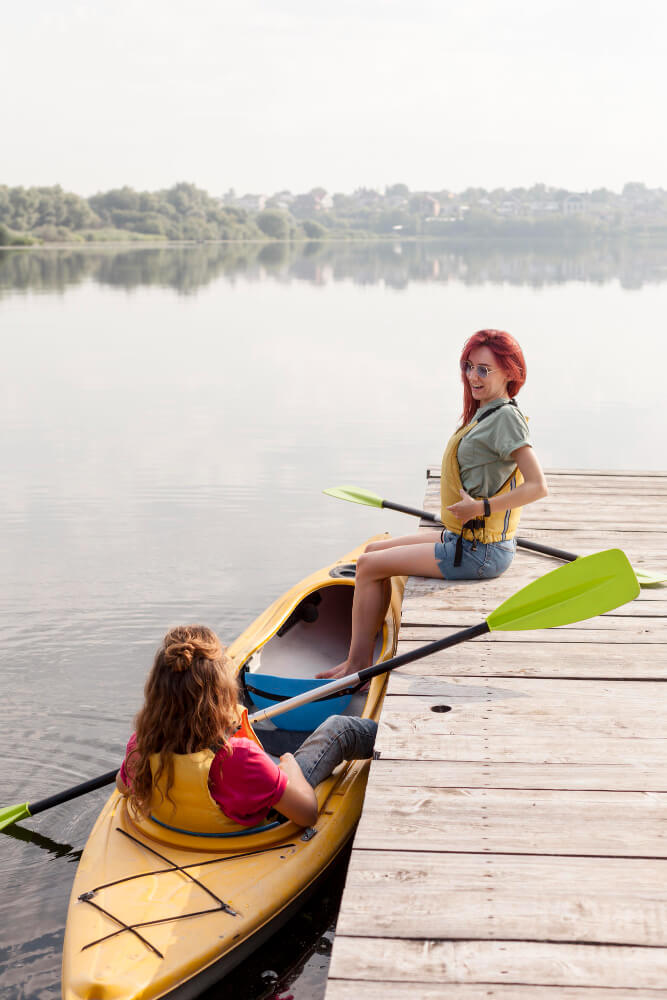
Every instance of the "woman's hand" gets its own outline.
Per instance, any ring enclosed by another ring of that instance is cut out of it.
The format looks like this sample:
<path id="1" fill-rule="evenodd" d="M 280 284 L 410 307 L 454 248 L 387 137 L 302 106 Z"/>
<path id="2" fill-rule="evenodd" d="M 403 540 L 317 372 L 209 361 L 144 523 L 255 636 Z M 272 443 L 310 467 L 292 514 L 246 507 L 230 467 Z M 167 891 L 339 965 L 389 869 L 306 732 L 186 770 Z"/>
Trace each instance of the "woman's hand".
<path id="1" fill-rule="evenodd" d="M 464 523 L 472 519 L 484 516 L 484 505 L 482 500 L 477 500 L 472 497 L 464 490 L 460 489 L 461 500 L 447 508 L 458 520 Z"/>
<path id="2" fill-rule="evenodd" d="M 302 777 L 302 773 L 296 760 L 292 753 L 285 753 L 280 756 L 280 760 L 279 767 L 287 774 L 288 779 L 298 781 L 298 779 Z"/>

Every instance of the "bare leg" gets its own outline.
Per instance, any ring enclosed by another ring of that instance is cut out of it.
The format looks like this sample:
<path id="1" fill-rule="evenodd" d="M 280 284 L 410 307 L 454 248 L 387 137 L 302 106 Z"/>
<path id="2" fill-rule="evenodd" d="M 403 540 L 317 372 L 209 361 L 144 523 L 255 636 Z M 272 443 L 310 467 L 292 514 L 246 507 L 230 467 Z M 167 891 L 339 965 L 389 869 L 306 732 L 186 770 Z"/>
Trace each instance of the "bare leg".
<path id="1" fill-rule="evenodd" d="M 358 558 L 352 612 L 352 637 L 347 659 L 330 670 L 316 675 L 320 677 L 335 678 L 359 671 L 371 664 L 376 634 L 384 618 L 388 606 L 387 597 L 390 592 L 390 577 L 401 575 L 412 575 L 442 578 L 442 574 L 435 559 L 434 540 L 412 542 L 413 536 L 409 536 L 411 540 L 409 544 L 367 551 Z"/>
<path id="2" fill-rule="evenodd" d="M 434 544 L 441 540 L 442 529 L 424 529 L 417 533 L 371 542 L 366 546 L 365 552 L 383 551 L 389 548 L 401 547 L 405 545 L 424 544 L 428 542 Z"/>
<path id="3" fill-rule="evenodd" d="M 418 533 L 370 542 L 365 549 L 365 553 L 383 551 L 405 545 L 424 544 L 430 542 L 434 543 L 440 540 L 441 531 L 427 529 Z M 382 628 L 391 599 L 391 580 L 388 578 L 383 581 L 383 596 L 382 603 L 379 609 L 374 632 L 375 637 Z"/>

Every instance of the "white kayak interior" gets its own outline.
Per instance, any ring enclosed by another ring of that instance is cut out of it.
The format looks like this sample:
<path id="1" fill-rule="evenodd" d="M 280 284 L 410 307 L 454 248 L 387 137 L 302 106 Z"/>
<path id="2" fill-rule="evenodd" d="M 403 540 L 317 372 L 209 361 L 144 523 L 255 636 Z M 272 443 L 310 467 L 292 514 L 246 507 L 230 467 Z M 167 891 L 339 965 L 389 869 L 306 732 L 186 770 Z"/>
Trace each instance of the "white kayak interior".
<path id="1" fill-rule="evenodd" d="M 296 620 L 290 625 L 290 617 L 285 621 L 289 628 L 280 636 L 281 628 L 258 650 L 245 663 L 250 673 L 295 678 L 314 678 L 317 673 L 330 669 L 344 660 L 348 652 L 351 634 L 351 613 L 354 590 L 352 586 L 343 584 L 323 587 L 305 596 L 292 614 Z M 344 714 L 358 715 L 362 712 L 366 697 L 365 693 L 357 693 L 352 699 Z M 378 635 L 373 657 L 374 663 L 382 652 L 382 636 Z M 303 612 L 307 618 L 316 615 L 315 620 L 305 620 L 299 617 Z"/>

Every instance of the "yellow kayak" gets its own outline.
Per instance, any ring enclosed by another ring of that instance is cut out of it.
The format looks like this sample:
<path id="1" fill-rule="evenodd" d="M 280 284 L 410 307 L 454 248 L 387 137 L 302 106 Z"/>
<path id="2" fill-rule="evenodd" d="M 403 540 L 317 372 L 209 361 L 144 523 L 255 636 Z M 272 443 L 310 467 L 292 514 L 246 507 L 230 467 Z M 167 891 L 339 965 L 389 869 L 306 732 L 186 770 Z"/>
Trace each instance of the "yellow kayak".
<path id="1" fill-rule="evenodd" d="M 343 763 L 317 789 L 319 816 L 315 826 L 306 830 L 289 821 L 267 821 L 261 828 L 227 837 L 191 835 L 144 820 L 140 828 L 130 819 L 124 798 L 114 790 L 92 829 L 76 873 L 68 911 L 63 952 L 62 992 L 64 1000 L 150 1000 L 163 997 L 183 999 L 197 996 L 250 954 L 301 906 L 352 834 L 360 815 L 370 762 Z M 263 688 L 262 675 L 307 678 L 345 658 L 349 641 L 355 562 L 367 542 L 335 563 L 309 576 L 276 601 L 228 649 L 248 684 L 248 690 Z M 393 578 L 391 602 L 376 650 L 376 661 L 388 660 L 395 651 L 405 578 Z M 374 678 L 367 692 L 354 695 L 344 711 L 378 720 L 386 687 L 386 674 Z M 268 753 L 281 753 L 292 738 L 302 740 L 307 733 L 287 728 L 276 728 L 272 722 L 257 731 Z M 340 714 L 340 704 L 328 710 Z"/>

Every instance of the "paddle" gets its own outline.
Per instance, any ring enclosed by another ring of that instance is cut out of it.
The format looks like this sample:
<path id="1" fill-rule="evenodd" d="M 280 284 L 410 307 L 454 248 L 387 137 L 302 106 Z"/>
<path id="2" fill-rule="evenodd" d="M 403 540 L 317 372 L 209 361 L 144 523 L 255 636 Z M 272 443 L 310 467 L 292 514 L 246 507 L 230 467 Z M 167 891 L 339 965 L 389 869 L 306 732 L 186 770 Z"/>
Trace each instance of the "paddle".
<path id="1" fill-rule="evenodd" d="M 324 493 L 339 499 L 374 507 L 390 509 L 425 519 L 441 526 L 439 518 L 433 513 L 393 502 L 382 498 L 371 492 L 355 487 L 336 487 L 323 490 Z M 570 552 L 531 541 L 518 536 L 516 540 L 519 547 L 557 558 L 567 562 L 571 562 L 581 557 Z M 661 584 L 667 582 L 667 573 L 652 573 L 642 570 L 634 569 L 638 582 L 643 587 Z"/>
<path id="2" fill-rule="evenodd" d="M 578 559 L 543 576 L 521 589 L 492 612 L 484 622 L 311 690 L 250 715 L 250 722 L 255 723 L 347 689 L 355 689 L 374 677 L 431 654 L 493 631 L 514 631 L 550 628 L 573 623 L 605 613 L 635 598 L 639 592 L 637 578 L 624 553 L 615 548 Z M 0 808 L 0 830 L 11 824 L 113 782 L 117 774 L 115 770 L 38 802 Z"/>
<path id="3" fill-rule="evenodd" d="M 339 679 L 276 704 L 250 716 L 251 723 L 263 721 L 321 698 L 359 687 L 375 676 L 434 653 L 493 631 L 515 631 L 551 628 L 577 622 L 605 613 L 635 598 L 640 592 L 636 576 L 624 553 L 617 549 L 611 549 L 575 560 L 546 574 L 521 589 L 492 612 L 484 622 Z"/>
<path id="4" fill-rule="evenodd" d="M 75 798 L 114 782 L 119 768 L 117 768 L 102 775 L 39 801 L 6 807 L 0 809 L 0 830 L 18 821 L 35 815 L 52 807 L 71 800 Z"/>

